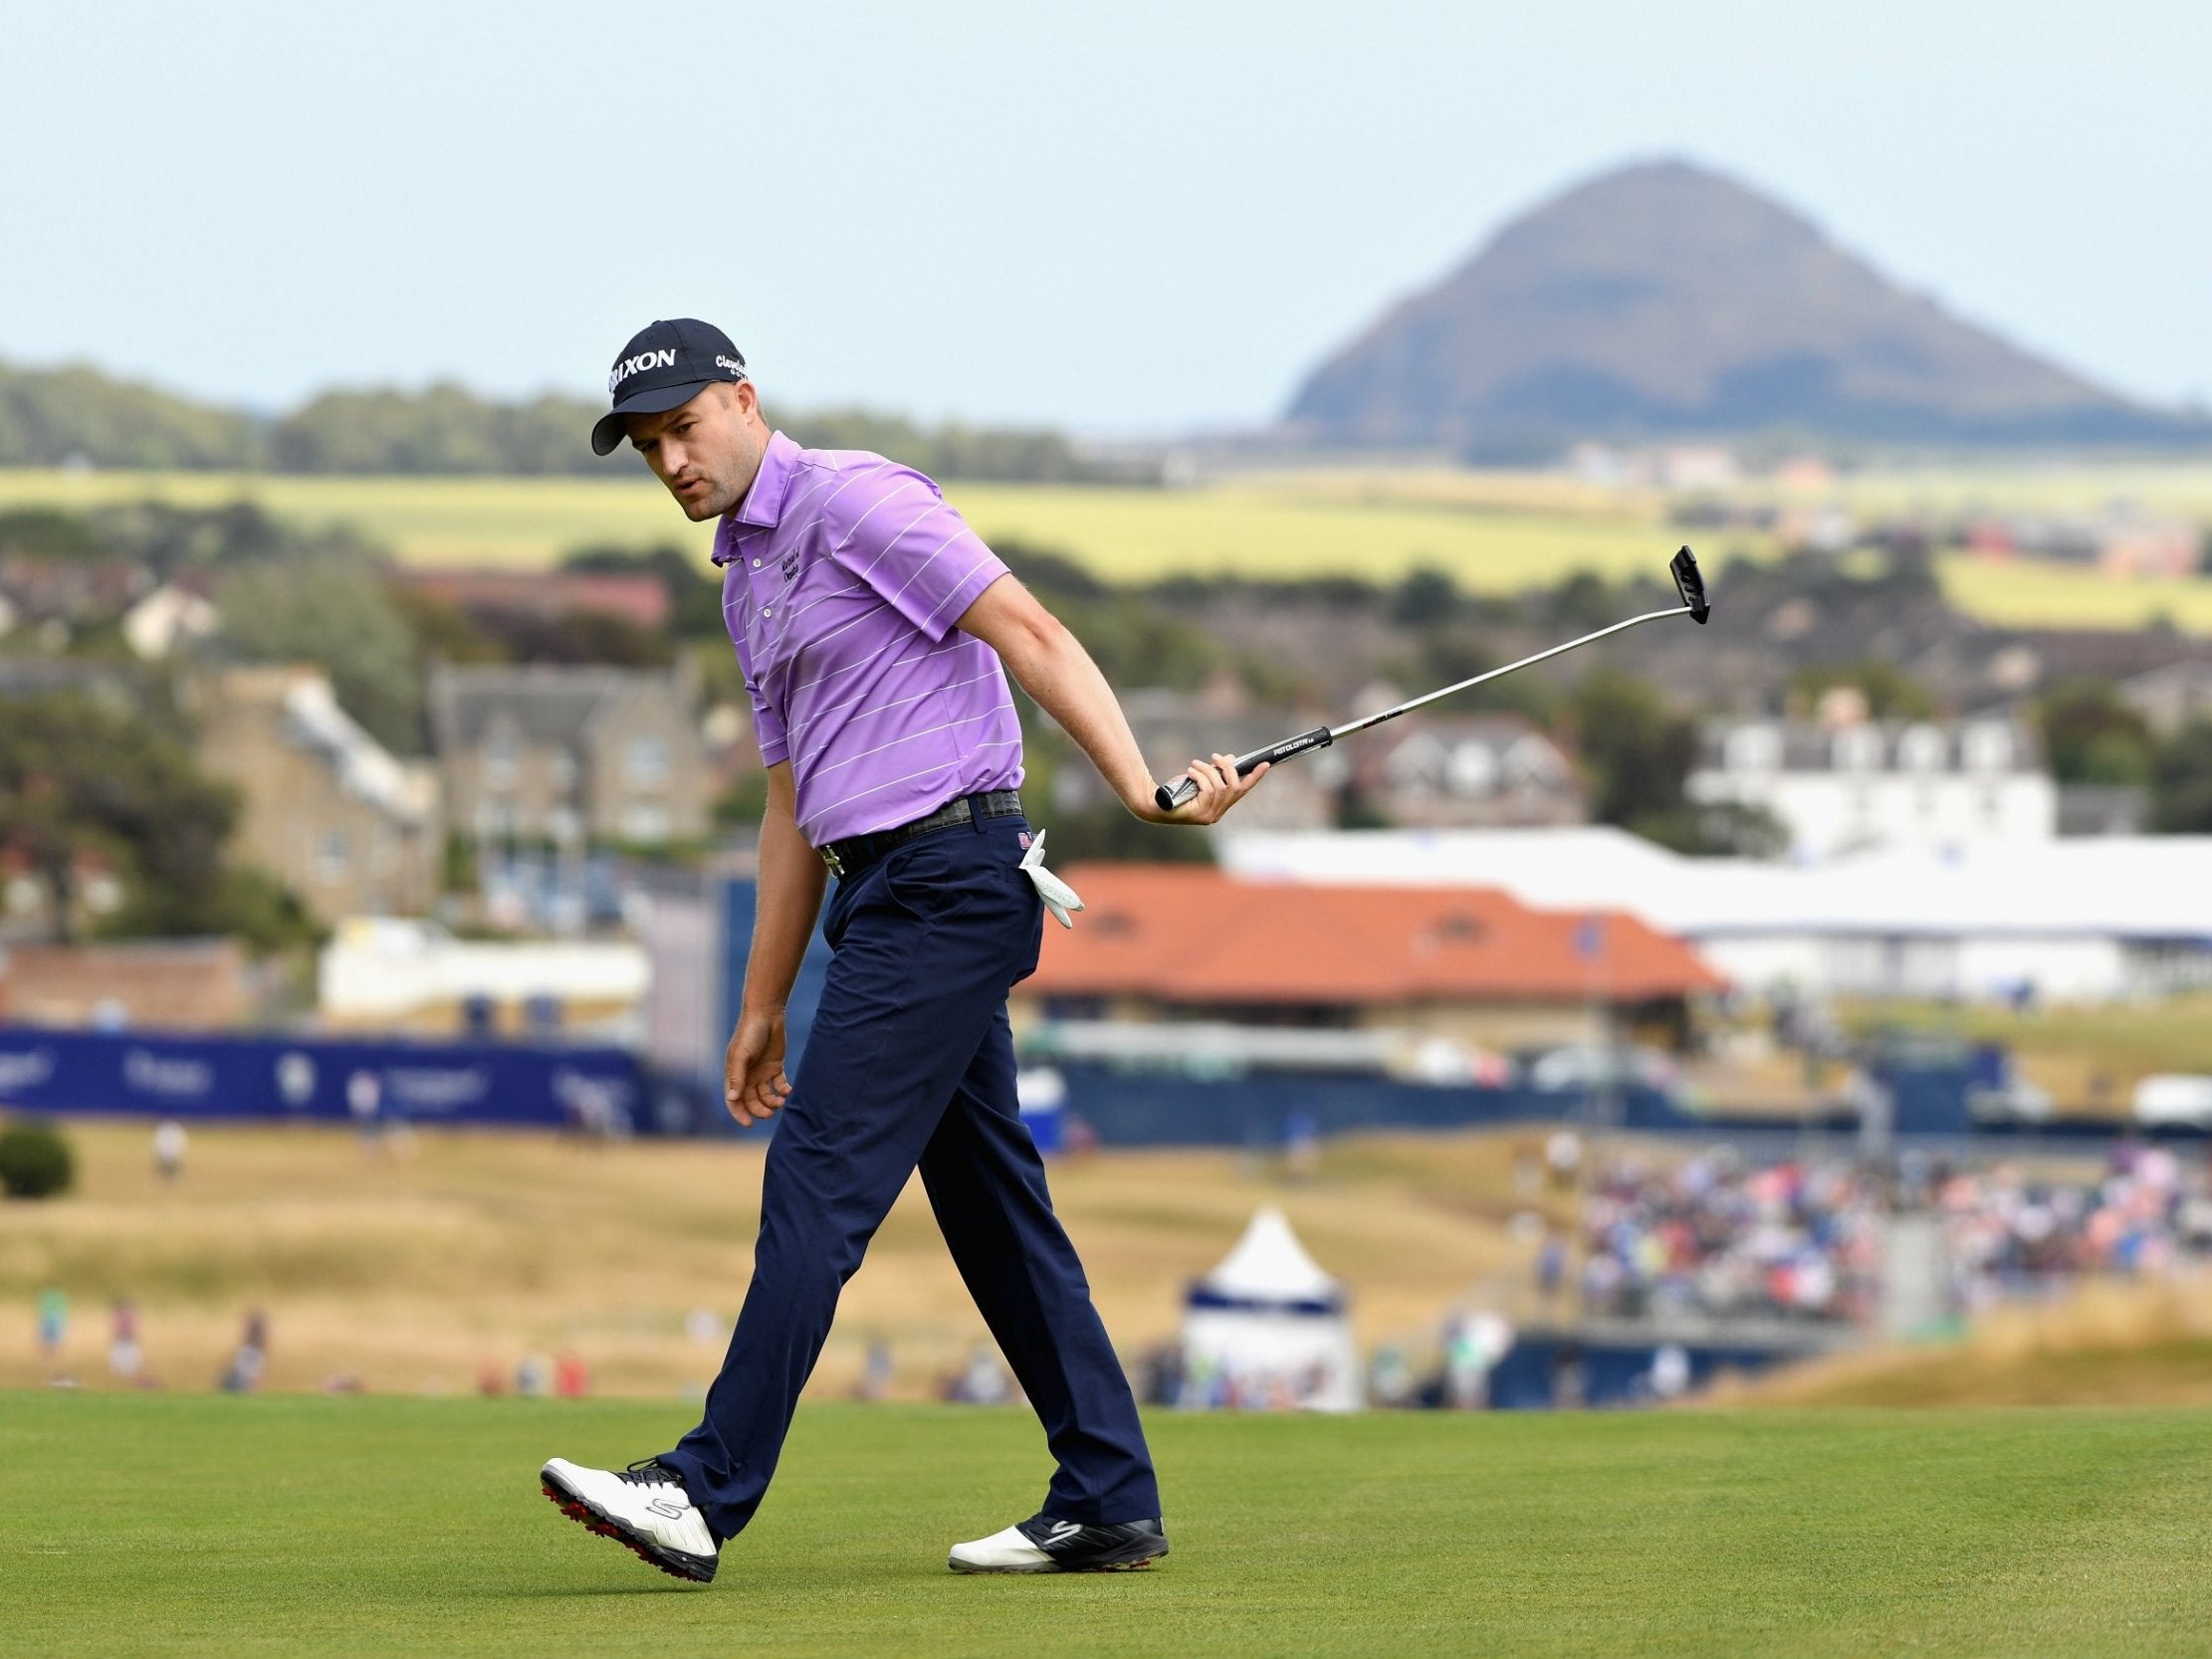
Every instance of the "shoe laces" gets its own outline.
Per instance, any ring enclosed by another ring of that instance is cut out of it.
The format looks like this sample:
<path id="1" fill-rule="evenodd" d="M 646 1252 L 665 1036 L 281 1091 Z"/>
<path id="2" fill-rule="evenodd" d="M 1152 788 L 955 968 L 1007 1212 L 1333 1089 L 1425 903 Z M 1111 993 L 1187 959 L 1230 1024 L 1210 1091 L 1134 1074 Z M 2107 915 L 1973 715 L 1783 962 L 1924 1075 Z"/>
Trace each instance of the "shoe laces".
<path id="1" fill-rule="evenodd" d="M 626 1483 L 641 1486 L 672 1485 L 683 1491 L 682 1483 L 673 1470 L 654 1457 L 632 1463 L 624 1471 L 616 1472 L 615 1479 Z"/>

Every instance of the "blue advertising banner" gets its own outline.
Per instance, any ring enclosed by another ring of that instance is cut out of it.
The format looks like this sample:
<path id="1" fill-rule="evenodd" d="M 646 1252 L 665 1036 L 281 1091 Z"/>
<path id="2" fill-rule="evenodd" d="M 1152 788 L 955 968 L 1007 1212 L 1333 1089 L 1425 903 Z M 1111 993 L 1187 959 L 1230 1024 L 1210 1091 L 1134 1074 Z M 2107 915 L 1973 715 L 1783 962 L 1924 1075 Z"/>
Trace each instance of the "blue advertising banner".
<path id="1" fill-rule="evenodd" d="M 207 1120 L 394 1121 L 488 1125 L 600 1127 L 634 1120 L 642 1111 L 644 1093 L 637 1059 L 625 1050 L 344 1039 L 93 1032 L 0 1026 L 0 1107 L 47 1114 L 115 1114 Z"/>

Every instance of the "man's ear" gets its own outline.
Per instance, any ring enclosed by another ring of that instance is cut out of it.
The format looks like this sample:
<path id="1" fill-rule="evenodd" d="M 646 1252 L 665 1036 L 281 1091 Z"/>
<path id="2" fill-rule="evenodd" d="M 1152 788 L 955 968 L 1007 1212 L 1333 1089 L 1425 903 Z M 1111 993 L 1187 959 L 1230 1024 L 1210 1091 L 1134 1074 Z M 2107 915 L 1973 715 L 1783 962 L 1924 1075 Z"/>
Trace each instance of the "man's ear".
<path id="1" fill-rule="evenodd" d="M 758 390 L 750 379 L 734 382 L 732 389 L 740 415 L 744 418 L 757 418 L 760 414 Z"/>

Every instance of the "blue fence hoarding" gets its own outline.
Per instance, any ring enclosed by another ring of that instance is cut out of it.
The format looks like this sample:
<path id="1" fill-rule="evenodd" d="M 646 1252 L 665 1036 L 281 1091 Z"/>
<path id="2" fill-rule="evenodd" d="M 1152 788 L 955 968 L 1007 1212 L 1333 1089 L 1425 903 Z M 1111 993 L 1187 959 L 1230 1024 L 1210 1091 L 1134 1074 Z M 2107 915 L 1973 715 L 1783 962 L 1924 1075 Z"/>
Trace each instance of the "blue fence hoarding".
<path id="1" fill-rule="evenodd" d="M 343 1039 L 82 1031 L 0 1026 L 0 1107 L 44 1115 L 109 1114 L 200 1120 L 389 1121 L 544 1127 L 632 1121 L 644 1106 L 643 1082 L 636 1057 L 620 1049 Z"/>
<path id="2" fill-rule="evenodd" d="M 1252 1076 L 1205 1081 L 1166 1073 L 1125 1073 L 1093 1066 L 1069 1065 L 1059 1068 L 1067 1088 L 1063 1108 L 1109 1145 L 1277 1145 L 1287 1138 L 1294 1117 L 1324 1136 L 1371 1130 L 1452 1130 L 1532 1122 L 1600 1123 L 1641 1132 L 1696 1128 L 1700 1121 L 1676 1109 L 1659 1093 L 1640 1086 L 1622 1089 L 1608 1111 L 1597 1116 L 1579 1093 L 1547 1093 L 1525 1088 L 1439 1087 L 1365 1076 Z"/>
<path id="3" fill-rule="evenodd" d="M 724 882 L 720 895 L 721 951 L 718 966 L 722 993 L 720 1035 L 726 1039 L 736 1026 L 758 911 L 758 883 L 742 878 Z M 786 1068 L 794 1072 L 800 1063 L 831 958 L 829 947 L 817 923 L 785 1002 Z M 719 1090 L 722 1057 L 719 1048 L 712 1058 L 711 1079 Z"/>

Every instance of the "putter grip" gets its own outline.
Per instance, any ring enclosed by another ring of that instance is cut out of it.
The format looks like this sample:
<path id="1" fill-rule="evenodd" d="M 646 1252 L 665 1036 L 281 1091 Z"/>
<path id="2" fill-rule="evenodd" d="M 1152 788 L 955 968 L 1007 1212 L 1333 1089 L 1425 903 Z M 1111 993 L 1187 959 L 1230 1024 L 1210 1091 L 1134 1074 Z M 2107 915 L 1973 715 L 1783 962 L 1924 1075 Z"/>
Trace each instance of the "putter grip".
<path id="1" fill-rule="evenodd" d="M 1310 749 L 1327 746 L 1333 741 L 1330 727 L 1321 726 L 1241 756 L 1234 762 L 1238 776 L 1247 776 L 1262 763 L 1277 762 Z M 1200 786 L 1186 775 L 1172 784 L 1161 784 L 1156 787 L 1155 800 L 1162 811 L 1172 811 L 1196 797 Z"/>

